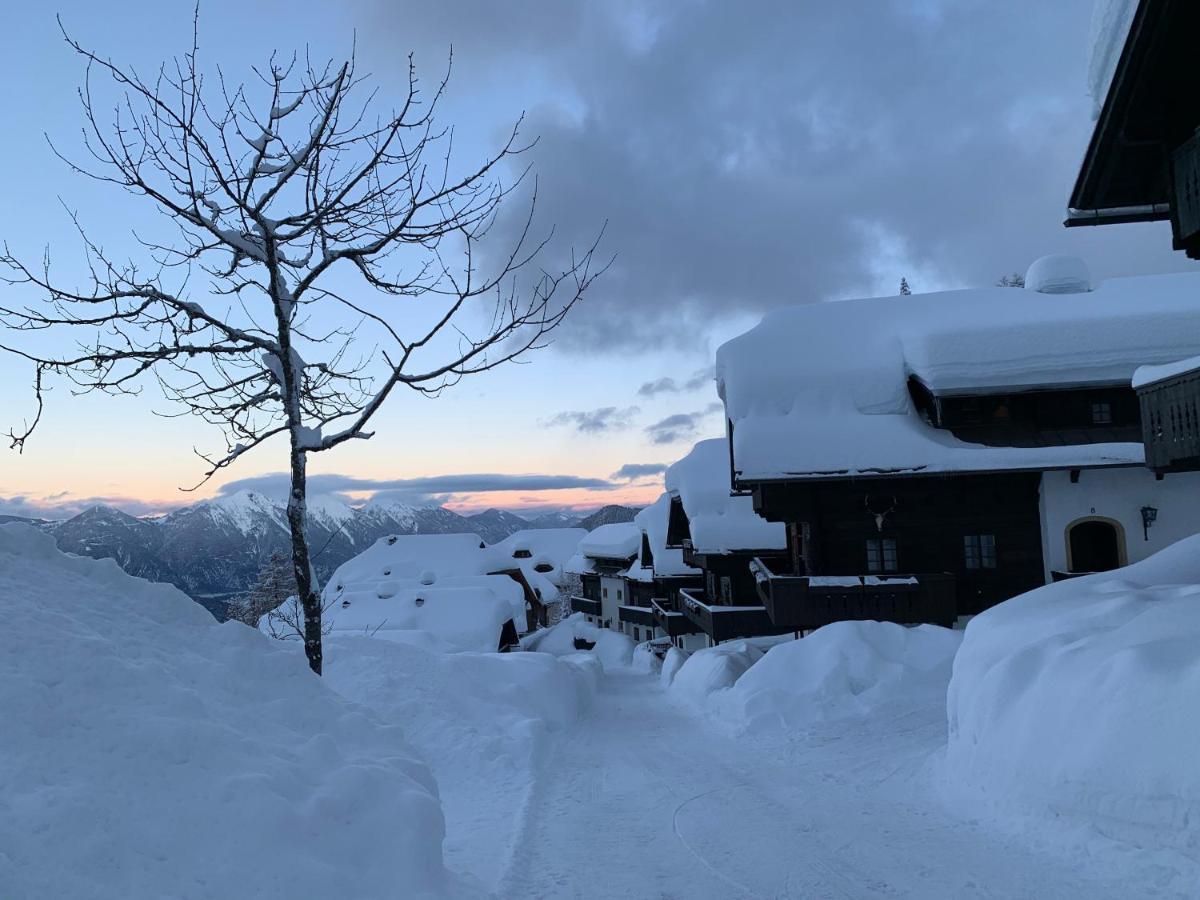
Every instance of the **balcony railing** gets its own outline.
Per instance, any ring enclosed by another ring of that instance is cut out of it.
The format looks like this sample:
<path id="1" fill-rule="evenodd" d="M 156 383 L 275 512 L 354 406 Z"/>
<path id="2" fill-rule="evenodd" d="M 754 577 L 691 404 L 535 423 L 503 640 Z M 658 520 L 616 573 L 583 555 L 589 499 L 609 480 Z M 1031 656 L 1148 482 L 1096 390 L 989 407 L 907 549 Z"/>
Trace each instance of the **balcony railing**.
<path id="1" fill-rule="evenodd" d="M 832 577 L 777 575 L 758 558 L 751 565 L 767 615 L 776 626 L 793 630 L 811 630 L 840 620 L 874 620 L 910 624 L 928 623 L 949 626 L 956 620 L 956 580 L 952 574 L 936 574 Z"/>
<path id="2" fill-rule="evenodd" d="M 701 591 L 692 589 L 681 589 L 679 593 L 681 610 L 697 629 L 707 634 L 715 642 L 748 637 L 780 634 L 792 629 L 780 627 L 773 623 L 762 605 L 748 605 L 742 606 L 711 604 L 705 601 Z"/>
<path id="3" fill-rule="evenodd" d="M 681 612 L 669 607 L 668 601 L 661 599 L 654 599 L 651 606 L 654 618 L 654 624 L 664 632 L 670 638 L 698 633 L 699 630 L 688 617 Z"/>
<path id="4" fill-rule="evenodd" d="M 651 607 L 627 606 L 619 606 L 618 613 L 619 621 L 641 626 L 654 628 L 656 624 L 654 611 Z"/>
<path id="5" fill-rule="evenodd" d="M 597 616 L 601 616 L 601 601 L 595 600 L 581 596 L 576 595 L 571 597 L 571 608 L 573 612 L 581 612 L 588 615 Z"/>
<path id="6" fill-rule="evenodd" d="M 1192 369 L 1138 388 L 1146 464 L 1156 472 L 1200 471 L 1200 371 Z"/>

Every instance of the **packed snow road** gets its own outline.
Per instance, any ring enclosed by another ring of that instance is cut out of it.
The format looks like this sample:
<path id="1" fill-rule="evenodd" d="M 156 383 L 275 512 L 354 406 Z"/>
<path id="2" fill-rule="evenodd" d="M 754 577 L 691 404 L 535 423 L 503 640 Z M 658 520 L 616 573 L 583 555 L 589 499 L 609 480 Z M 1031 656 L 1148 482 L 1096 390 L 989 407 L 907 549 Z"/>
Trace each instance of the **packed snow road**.
<path id="1" fill-rule="evenodd" d="M 503 897 L 749 898 L 754 897 L 839 898 L 1129 898 L 1131 886 L 1106 882 L 1089 867 L 1053 856 L 950 813 L 936 790 L 935 755 L 944 742 L 944 712 L 936 708 L 875 717 L 868 721 L 815 729 L 788 742 L 729 736 L 671 700 L 652 675 L 620 671 L 606 673 L 592 712 L 555 747 L 554 756 L 536 785 L 516 845 L 518 857 L 497 893 Z"/>

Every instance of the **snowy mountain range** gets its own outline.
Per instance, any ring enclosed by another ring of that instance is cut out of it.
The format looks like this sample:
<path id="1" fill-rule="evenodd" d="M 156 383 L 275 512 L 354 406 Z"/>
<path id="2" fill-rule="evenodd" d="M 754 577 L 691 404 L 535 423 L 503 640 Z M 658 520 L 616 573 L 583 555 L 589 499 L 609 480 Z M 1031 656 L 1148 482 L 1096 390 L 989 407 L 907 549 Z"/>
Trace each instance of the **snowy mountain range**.
<path id="1" fill-rule="evenodd" d="M 0 520 L 24 521 L 52 534 L 62 550 L 95 558 L 112 558 L 128 573 L 153 580 L 173 583 L 222 619 L 229 599 L 252 585 L 272 552 L 286 552 L 289 545 L 284 505 L 258 492 L 244 491 L 184 507 L 162 516 L 141 519 L 108 506 L 94 506 L 69 519 L 59 522 L 4 516 Z M 312 496 L 308 500 L 310 544 L 320 578 L 328 577 L 336 568 L 384 535 L 395 534 L 474 532 L 492 544 L 523 528 L 593 527 L 611 521 L 630 521 L 637 510 L 609 505 L 582 520 L 560 512 L 528 519 L 497 508 L 466 517 L 442 507 L 419 507 L 384 502 L 352 507 L 334 495 Z"/>

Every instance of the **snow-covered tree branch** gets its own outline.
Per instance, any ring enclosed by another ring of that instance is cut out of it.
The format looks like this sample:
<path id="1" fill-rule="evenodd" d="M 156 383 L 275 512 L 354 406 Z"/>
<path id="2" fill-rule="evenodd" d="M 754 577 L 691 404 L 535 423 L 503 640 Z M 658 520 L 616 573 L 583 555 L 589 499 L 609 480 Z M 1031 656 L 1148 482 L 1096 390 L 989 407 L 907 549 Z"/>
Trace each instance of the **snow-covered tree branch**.
<path id="1" fill-rule="evenodd" d="M 449 130 L 434 118 L 450 72 L 425 92 L 410 58 L 406 90 L 395 108 L 384 112 L 353 59 L 318 64 L 307 58 L 273 56 L 242 85 L 202 71 L 196 39 L 187 53 L 146 77 L 87 48 L 64 31 L 65 40 L 86 66 L 79 93 L 84 123 L 82 152 L 74 154 L 52 147 L 75 173 L 128 190 L 164 215 L 161 233 L 137 235 L 141 260 L 118 260 L 73 216 L 88 266 L 86 284 L 74 286 L 57 275 L 48 252 L 34 265 L 5 245 L 0 260 L 11 288 L 0 302 L 0 322 L 10 330 L 0 346 L 31 363 L 36 415 L 8 433 L 12 448 L 22 451 L 37 425 L 52 378 L 63 377 L 79 389 L 133 394 L 151 377 L 174 405 L 167 415 L 196 415 L 224 431 L 223 450 L 202 453 L 202 483 L 272 437 L 287 436 L 291 486 L 288 510 L 296 584 L 305 614 L 305 646 L 313 671 L 321 671 L 321 611 L 304 528 L 307 456 L 368 436 L 371 420 L 397 387 L 428 395 L 541 348 L 601 271 L 594 243 L 556 269 L 542 265 L 550 235 L 535 235 L 536 181 L 525 166 L 513 167 L 527 147 L 518 121 L 496 151 L 460 169 Z M 529 203 L 512 243 L 500 249 L 492 232 L 504 202 L 527 183 Z M 53 340 L 29 332 L 63 333 Z"/>

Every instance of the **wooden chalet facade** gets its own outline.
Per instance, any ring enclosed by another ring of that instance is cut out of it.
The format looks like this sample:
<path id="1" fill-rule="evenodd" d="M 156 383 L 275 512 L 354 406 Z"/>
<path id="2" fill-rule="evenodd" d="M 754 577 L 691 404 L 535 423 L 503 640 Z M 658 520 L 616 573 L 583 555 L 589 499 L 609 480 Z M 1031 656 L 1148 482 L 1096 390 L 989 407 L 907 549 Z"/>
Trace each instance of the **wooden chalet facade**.
<path id="1" fill-rule="evenodd" d="M 748 496 L 732 496 L 728 488 L 726 453 L 722 440 L 699 442 L 687 456 L 667 471 L 668 492 L 656 505 L 663 513 L 662 553 L 671 553 L 694 575 L 668 580 L 656 592 L 653 604 L 657 633 L 681 649 L 691 650 L 733 639 L 787 633 L 794 629 L 780 627 L 771 621 L 758 595 L 750 564 L 758 557 L 782 562 L 786 545 L 783 529 L 765 522 L 753 513 Z"/>
<path id="2" fill-rule="evenodd" d="M 1143 465 L 1143 404 L 1131 384 L 1133 372 L 1147 355 L 1157 361 L 1200 351 L 1199 278 L 1187 275 L 1126 279 L 1093 287 L 1080 261 L 1048 258 L 1030 268 L 1032 289 L 996 288 L 806 306 L 780 311 L 718 351 L 718 382 L 728 415 L 727 458 L 732 489 L 749 493 L 758 516 L 787 526 L 787 553 L 751 567 L 766 615 L 777 628 L 808 630 L 845 618 L 946 625 L 1055 579 L 1118 568 L 1200 530 L 1200 475 L 1179 476 L 1173 485 Z M 1175 421 L 1200 432 L 1200 416 L 1177 412 Z M 1066 323 L 1072 327 L 1070 343 L 1061 339 Z"/>
<path id="3" fill-rule="evenodd" d="M 1190 0 L 1140 0 L 1134 5 L 1131 19 L 1109 22 L 1111 33 L 1100 33 L 1094 53 L 1112 55 L 1110 82 L 1093 88 L 1105 91 L 1098 118 L 1071 196 L 1065 225 L 1072 227 L 1170 219 L 1174 246 L 1194 259 L 1200 258 L 1200 92 L 1195 75 L 1196 46 L 1200 36 L 1200 6 Z M 1200 471 L 1200 362 L 1199 358 L 1156 377 L 1139 378 L 1137 388 L 1147 465 L 1158 473 Z"/>

